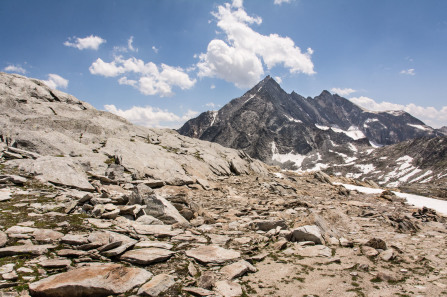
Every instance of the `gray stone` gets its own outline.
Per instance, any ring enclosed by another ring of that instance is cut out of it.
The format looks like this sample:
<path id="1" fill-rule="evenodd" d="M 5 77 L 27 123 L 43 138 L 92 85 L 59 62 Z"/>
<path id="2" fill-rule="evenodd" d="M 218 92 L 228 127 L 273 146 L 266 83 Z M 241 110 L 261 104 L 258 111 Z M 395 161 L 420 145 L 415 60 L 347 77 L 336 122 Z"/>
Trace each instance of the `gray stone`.
<path id="1" fill-rule="evenodd" d="M 163 222 L 156 218 L 150 215 L 142 215 L 136 219 L 136 222 L 146 225 L 163 225 Z"/>
<path id="2" fill-rule="evenodd" d="M 139 224 L 134 224 L 133 227 L 135 230 L 137 234 L 144 235 L 153 235 L 153 236 L 162 238 L 163 237 L 172 237 L 180 234 L 184 232 L 183 231 L 178 229 L 173 229 L 171 225 L 144 225 L 137 223 Z"/>
<path id="3" fill-rule="evenodd" d="M 148 265 L 154 263 L 165 261 L 175 254 L 175 253 L 165 249 L 155 248 L 144 248 L 138 249 L 128 251 L 120 256 L 120 260 L 132 263 L 142 265 Z"/>
<path id="4" fill-rule="evenodd" d="M 199 287 L 207 289 L 211 289 L 214 287 L 215 283 L 215 276 L 213 272 L 211 271 L 203 271 L 201 275 L 200 276 L 198 283 Z"/>
<path id="5" fill-rule="evenodd" d="M 170 202 L 163 197 L 155 194 L 143 197 L 143 202 L 146 207 L 144 210 L 146 215 L 150 215 L 162 221 L 163 223 L 168 224 L 180 223 L 182 224 L 189 225 L 189 223 Z"/>
<path id="6" fill-rule="evenodd" d="M 386 261 L 390 261 L 395 258 L 395 254 L 393 249 L 389 248 L 391 249 L 388 249 L 380 253 L 380 255 L 379 255 L 382 260 Z"/>
<path id="7" fill-rule="evenodd" d="M 154 276 L 151 280 L 140 287 L 137 294 L 143 296 L 149 296 L 154 297 L 158 296 L 166 291 L 170 288 L 175 285 L 175 277 L 167 274 L 161 274 Z"/>
<path id="8" fill-rule="evenodd" d="M 295 242 L 308 241 L 312 241 L 316 243 L 314 244 L 323 244 L 324 242 L 320 229 L 315 225 L 306 225 L 293 230 L 290 234 L 287 239 L 290 241 Z"/>
<path id="9" fill-rule="evenodd" d="M 131 290 L 134 288 L 143 284 L 152 277 L 152 273 L 144 269 L 132 267 L 127 267 L 117 264 L 99 264 L 86 267 L 77 268 L 64 273 L 54 275 L 30 284 L 29 287 L 30 294 L 33 296 L 46 296 L 50 297 L 63 296 L 104 296 L 121 294 Z"/>
<path id="10" fill-rule="evenodd" d="M 240 253 L 234 250 L 229 249 L 225 249 L 221 247 L 214 245 L 207 246 L 203 246 L 185 251 L 187 256 L 195 259 L 200 262 L 205 263 L 213 263 L 217 264 L 224 263 L 228 261 L 234 260 L 240 257 Z"/>

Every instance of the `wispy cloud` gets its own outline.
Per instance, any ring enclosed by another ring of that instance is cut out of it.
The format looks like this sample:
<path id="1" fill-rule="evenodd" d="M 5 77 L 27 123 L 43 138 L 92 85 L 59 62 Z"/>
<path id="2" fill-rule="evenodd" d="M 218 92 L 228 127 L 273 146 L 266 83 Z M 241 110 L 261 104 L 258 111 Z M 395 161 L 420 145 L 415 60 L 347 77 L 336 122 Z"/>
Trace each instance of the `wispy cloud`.
<path id="1" fill-rule="evenodd" d="M 337 94 L 341 96 L 346 96 L 351 94 L 357 91 L 351 88 L 332 88 L 331 91 L 332 93 Z"/>
<path id="2" fill-rule="evenodd" d="M 18 73 L 22 74 L 26 74 L 27 71 L 23 68 L 21 66 L 15 65 L 10 65 L 6 66 L 3 70 L 3 71 L 8 72 Z"/>
<path id="3" fill-rule="evenodd" d="M 379 103 L 374 100 L 370 98 L 361 96 L 363 97 L 354 97 L 349 99 L 354 103 L 365 108 L 369 110 L 376 111 L 401 110 L 405 111 L 416 117 L 432 127 L 439 128 L 443 126 L 447 126 L 447 106 L 442 106 L 440 110 L 433 107 L 429 107 L 419 106 L 413 103 L 405 105 L 397 104 L 389 102 L 384 101 Z"/>
<path id="4" fill-rule="evenodd" d="M 49 87 L 53 89 L 64 88 L 64 89 L 68 87 L 68 85 L 69 81 L 60 76 L 56 74 L 48 74 L 48 80 L 43 80 L 44 83 Z"/>
<path id="5" fill-rule="evenodd" d="M 153 46 L 152 45 L 152 49 L 156 54 L 160 51 L 159 50 L 157 47 Z"/>
<path id="6" fill-rule="evenodd" d="M 197 111 L 189 110 L 183 115 L 179 116 L 167 110 L 163 110 L 159 108 L 148 106 L 142 107 L 138 106 L 134 106 L 129 109 L 125 110 L 119 109 L 114 105 L 105 105 L 104 108 L 108 111 L 124 118 L 135 124 L 144 126 L 148 127 L 179 128 L 183 123 L 199 114 Z"/>
<path id="7" fill-rule="evenodd" d="M 409 69 L 400 71 L 400 74 L 409 75 L 413 76 L 417 73 L 415 73 L 415 69 L 411 68 Z"/>
<path id="8" fill-rule="evenodd" d="M 274 0 L 274 4 L 277 5 L 281 5 L 283 3 L 289 3 L 293 0 Z"/>
<path id="9" fill-rule="evenodd" d="M 68 38 L 68 40 L 64 42 L 64 45 L 69 47 L 73 47 L 78 49 L 81 50 L 87 49 L 98 50 L 100 45 L 106 42 L 106 40 L 98 36 L 95 36 L 91 35 L 89 36 L 84 38 L 72 37 Z"/>

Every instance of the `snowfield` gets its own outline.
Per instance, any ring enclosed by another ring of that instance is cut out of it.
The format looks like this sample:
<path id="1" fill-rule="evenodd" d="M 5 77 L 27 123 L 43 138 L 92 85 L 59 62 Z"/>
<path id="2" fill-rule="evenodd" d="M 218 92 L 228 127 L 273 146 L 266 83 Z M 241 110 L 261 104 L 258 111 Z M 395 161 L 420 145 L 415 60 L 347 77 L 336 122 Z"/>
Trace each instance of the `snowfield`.
<path id="1" fill-rule="evenodd" d="M 397 196 L 406 199 L 408 204 L 413 205 L 420 208 L 424 207 L 424 206 L 435 210 L 440 213 L 447 215 L 447 201 L 430 198 L 428 197 L 411 194 L 396 192 L 393 191 Z M 356 190 L 362 193 L 371 194 L 379 194 L 383 192 L 383 189 L 370 188 L 366 187 L 357 186 L 349 184 L 337 183 L 333 183 L 336 184 L 343 185 L 347 189 L 352 190 Z"/>

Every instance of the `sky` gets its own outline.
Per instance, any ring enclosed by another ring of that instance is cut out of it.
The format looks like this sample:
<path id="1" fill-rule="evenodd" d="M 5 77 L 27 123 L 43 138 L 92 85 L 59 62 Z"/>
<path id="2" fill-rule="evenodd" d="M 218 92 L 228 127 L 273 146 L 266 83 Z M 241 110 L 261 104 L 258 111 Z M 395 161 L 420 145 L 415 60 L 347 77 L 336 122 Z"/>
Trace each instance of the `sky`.
<path id="1" fill-rule="evenodd" d="M 274 77 L 285 91 L 313 97 L 325 90 L 338 94 L 365 108 L 376 111 L 391 110 L 404 110 L 436 129 L 447 124 L 447 1 L 443 0 L 234 0 L 221 1 L 189 0 L 63 0 L 1 0 L 0 8 L 0 71 L 19 74 L 43 80 L 49 86 L 71 94 L 97 108 L 118 114 L 137 124 L 152 127 L 178 128 L 187 120 L 206 110 L 217 110 L 231 100 L 242 95 L 267 75 Z"/>

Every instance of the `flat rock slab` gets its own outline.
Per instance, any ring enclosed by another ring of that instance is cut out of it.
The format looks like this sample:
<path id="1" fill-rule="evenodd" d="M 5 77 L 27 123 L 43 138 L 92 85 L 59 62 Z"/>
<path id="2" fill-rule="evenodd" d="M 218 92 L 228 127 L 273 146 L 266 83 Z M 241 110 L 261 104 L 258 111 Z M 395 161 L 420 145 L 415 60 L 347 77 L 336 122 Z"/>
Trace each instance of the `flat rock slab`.
<path id="1" fill-rule="evenodd" d="M 175 285 L 175 277 L 167 274 L 159 274 L 154 277 L 148 282 L 146 283 L 139 289 L 137 294 L 143 296 L 149 296 L 154 297 L 158 296 L 169 289 L 170 288 L 174 285 Z"/>
<path id="2" fill-rule="evenodd" d="M 0 257 L 4 257 L 18 255 L 26 254 L 37 255 L 41 255 L 47 253 L 49 248 L 50 249 L 56 248 L 56 246 L 54 245 L 22 245 L 18 246 L 10 246 L 2 248 L 0 248 Z"/>
<path id="3" fill-rule="evenodd" d="M 57 241 L 63 237 L 64 235 L 63 233 L 49 229 L 37 229 L 32 234 L 35 240 L 45 242 L 52 242 Z"/>
<path id="4" fill-rule="evenodd" d="M 225 297 L 234 297 L 241 296 L 243 292 L 242 293 L 242 288 L 240 284 L 234 282 L 226 281 L 218 281 L 217 283 L 216 281 L 216 286 L 215 290 L 219 293 L 223 295 Z"/>
<path id="5" fill-rule="evenodd" d="M 49 260 L 44 260 L 39 262 L 39 266 L 40 265 L 45 268 L 63 268 L 67 267 L 71 265 L 71 260 L 65 259 L 47 259 Z"/>
<path id="6" fill-rule="evenodd" d="M 89 296 L 94 297 L 121 294 L 131 290 L 136 287 L 141 285 L 149 280 L 153 275 L 149 271 L 139 268 L 131 267 L 127 267 L 117 264 L 102 264 L 92 266 L 79 268 L 63 273 L 51 276 L 29 285 L 30 296 L 42 296 L 51 297 L 70 296 L 74 297 Z"/>
<path id="7" fill-rule="evenodd" d="M 173 245 L 166 242 L 152 241 L 140 241 L 134 246 L 137 248 L 160 248 L 170 250 L 173 248 Z"/>
<path id="8" fill-rule="evenodd" d="M 137 234 L 144 235 L 153 235 L 153 236 L 162 238 L 163 237 L 173 237 L 182 233 L 183 233 L 183 230 L 179 229 L 175 229 L 173 230 L 171 225 L 144 225 L 136 223 L 133 226 Z"/>
<path id="9" fill-rule="evenodd" d="M 182 288 L 182 290 L 191 294 L 195 296 L 216 296 L 215 292 L 213 291 L 207 290 L 202 288 L 194 287 L 185 287 L 187 288 Z"/>
<path id="10" fill-rule="evenodd" d="M 120 259 L 124 261 L 136 264 L 143 265 L 148 265 L 154 263 L 165 261 L 175 254 L 174 252 L 165 249 L 157 248 L 144 248 L 138 249 L 128 251 L 122 255 L 121 255 Z"/>
<path id="11" fill-rule="evenodd" d="M 61 238 L 61 242 L 66 244 L 75 245 L 79 245 L 86 244 L 89 242 L 86 235 L 71 234 L 67 234 Z"/>
<path id="12" fill-rule="evenodd" d="M 2 201 L 6 201 L 12 199 L 10 190 L 8 189 L 0 189 L 0 202 Z"/>
<path id="13" fill-rule="evenodd" d="M 215 263 L 217 264 L 224 263 L 228 261 L 234 260 L 240 257 L 240 253 L 234 250 L 227 249 L 214 245 L 210 245 L 208 246 L 203 246 L 186 251 L 187 256 L 195 259 L 200 262 L 205 263 Z"/>

